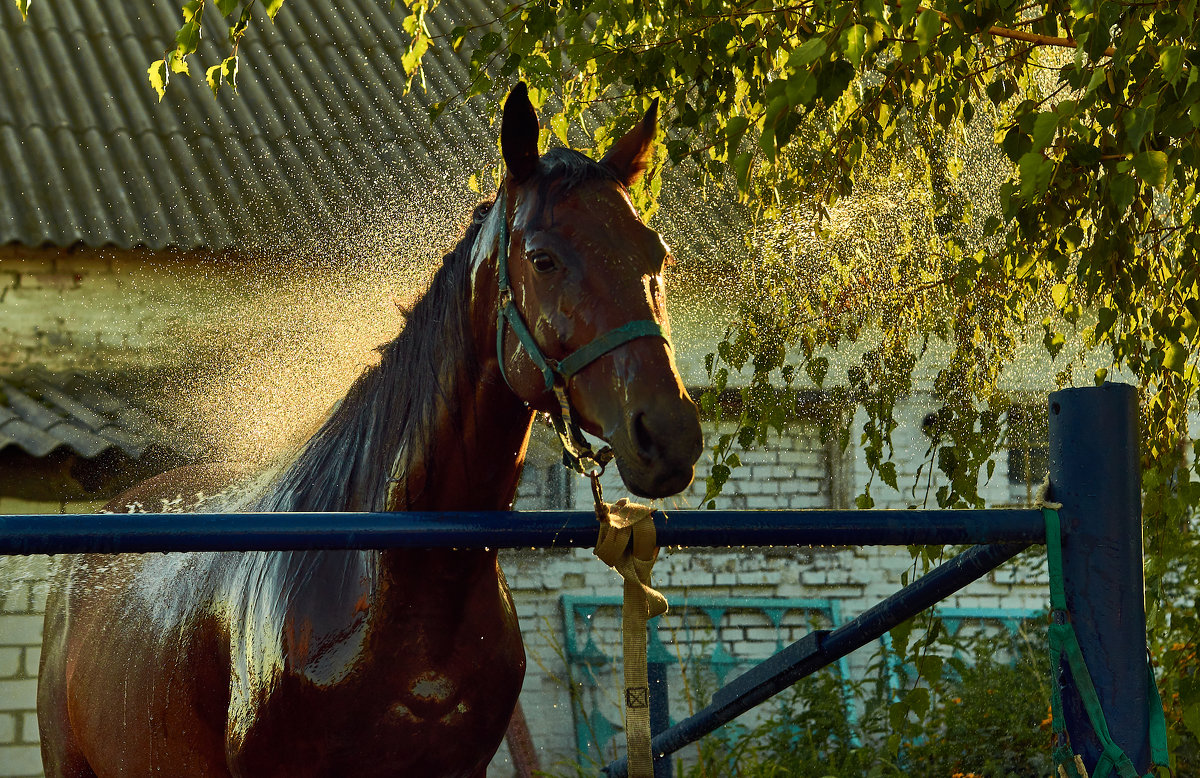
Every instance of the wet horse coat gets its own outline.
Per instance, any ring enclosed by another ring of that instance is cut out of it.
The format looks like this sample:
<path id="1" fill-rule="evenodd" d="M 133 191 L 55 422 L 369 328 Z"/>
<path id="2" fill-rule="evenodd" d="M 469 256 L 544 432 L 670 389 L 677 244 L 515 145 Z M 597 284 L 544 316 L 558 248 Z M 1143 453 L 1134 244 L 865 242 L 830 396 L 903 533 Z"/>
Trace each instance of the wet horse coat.
<path id="1" fill-rule="evenodd" d="M 48 605 L 39 688 L 39 719 L 47 776 L 482 776 L 504 733 L 521 686 L 525 659 L 515 612 L 494 552 L 388 550 L 75 556 L 64 561 Z M 557 407 L 537 368 L 512 336 L 502 333 L 497 354 L 497 262 L 506 257 L 514 298 L 541 351 L 555 360 L 631 320 L 666 322 L 661 274 L 667 248 L 636 216 L 625 191 L 643 171 L 655 131 L 654 109 L 598 163 L 564 149 L 537 156 L 537 118 L 522 85 L 506 101 L 500 142 L 508 171 L 498 209 L 480 206 L 461 243 L 446 259 L 398 338 L 383 348 L 379 365 L 363 374 L 322 427 L 288 463 L 229 492 L 244 496 L 202 506 L 206 510 L 465 510 L 506 508 L 512 504 L 534 412 Z M 566 390 L 583 426 L 611 443 L 622 478 L 633 492 L 651 497 L 676 493 L 688 484 L 702 445 L 696 410 L 684 391 L 665 338 L 643 337 L 606 354 L 570 379 Z M 166 473 L 116 500 L 116 507 L 224 489 L 237 474 L 210 466 Z"/>

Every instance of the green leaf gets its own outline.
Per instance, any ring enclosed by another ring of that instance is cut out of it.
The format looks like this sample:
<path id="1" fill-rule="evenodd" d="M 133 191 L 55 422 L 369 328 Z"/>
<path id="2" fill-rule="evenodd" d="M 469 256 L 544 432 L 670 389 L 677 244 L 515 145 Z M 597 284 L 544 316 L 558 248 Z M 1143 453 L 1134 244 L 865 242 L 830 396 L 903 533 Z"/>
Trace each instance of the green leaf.
<path id="1" fill-rule="evenodd" d="M 882 23 L 886 21 L 884 6 L 884 0 L 864 0 L 861 5 L 864 17 L 868 17 Z"/>
<path id="2" fill-rule="evenodd" d="M 152 62 L 147 71 L 148 77 L 150 84 L 157 94 L 160 102 L 165 94 L 165 89 L 169 79 L 167 64 L 165 58 Z"/>
<path id="3" fill-rule="evenodd" d="M 924 687 L 918 687 L 911 690 L 907 693 L 906 698 L 911 709 L 918 719 L 923 719 L 930 707 L 930 694 L 928 689 Z"/>
<path id="4" fill-rule="evenodd" d="M 1117 212 L 1123 214 L 1128 208 L 1137 192 L 1137 182 L 1132 176 L 1121 173 L 1115 173 L 1109 176 L 1109 192 Z"/>
<path id="5" fill-rule="evenodd" d="M 569 121 L 565 114 L 557 114 L 550 119 L 551 127 L 559 141 L 565 146 L 569 146 L 568 134 Z"/>
<path id="6" fill-rule="evenodd" d="M 868 48 L 868 29 L 862 25 L 856 24 L 844 33 L 844 42 L 843 46 L 847 59 L 853 64 L 855 68 L 859 68 L 862 60 Z"/>
<path id="7" fill-rule="evenodd" d="M 751 153 L 746 152 L 738 154 L 734 159 L 733 164 L 737 179 L 739 190 L 746 191 L 749 189 L 749 181 L 750 167 L 753 156 Z"/>
<path id="8" fill-rule="evenodd" d="M 1139 148 L 1145 135 L 1154 124 L 1155 112 L 1153 108 L 1148 109 L 1139 107 L 1125 113 L 1123 121 L 1128 138 L 1129 148 L 1133 150 Z"/>
<path id="9" fill-rule="evenodd" d="M 480 40 L 478 46 L 478 50 L 489 53 L 493 52 L 499 47 L 502 42 L 500 34 L 494 31 L 488 31 Z"/>
<path id="10" fill-rule="evenodd" d="M 181 57 L 189 55 L 195 52 L 199 44 L 201 33 L 201 24 L 198 17 L 184 24 L 177 32 L 175 37 L 177 45 L 176 50 Z"/>
<path id="11" fill-rule="evenodd" d="M 985 91 L 992 103 L 998 105 L 1007 100 L 1016 94 L 1018 87 L 1016 81 L 1010 78 L 1000 76 L 988 84 Z"/>
<path id="12" fill-rule="evenodd" d="M 1134 168 L 1138 176 L 1147 184 L 1160 191 L 1166 188 L 1168 177 L 1168 158 L 1165 152 L 1159 151 L 1148 151 L 1136 155 L 1133 159 Z"/>
<path id="13" fill-rule="evenodd" d="M 181 73 L 190 75 L 190 70 L 187 61 L 180 56 L 177 49 L 170 52 L 166 58 L 167 65 L 172 73 Z"/>
<path id="14" fill-rule="evenodd" d="M 1106 307 L 1101 307 L 1097 313 L 1097 319 L 1096 332 L 1099 334 L 1107 333 L 1112 327 L 1116 320 L 1118 313 L 1116 310 Z"/>
<path id="15" fill-rule="evenodd" d="M 1071 288 L 1066 284 L 1060 283 L 1053 286 L 1051 291 L 1052 299 L 1056 307 L 1060 310 L 1066 306 L 1070 300 L 1071 294 Z"/>
<path id="16" fill-rule="evenodd" d="M 421 59 L 428 48 L 430 44 L 430 38 L 423 36 L 418 36 L 412 40 L 408 49 L 401 57 L 401 61 L 402 67 L 407 77 L 411 79 L 419 67 Z"/>
<path id="17" fill-rule="evenodd" d="M 208 85 L 213 95 L 217 95 L 221 80 L 222 63 L 219 63 L 206 69 L 205 78 Z"/>
<path id="18" fill-rule="evenodd" d="M 227 16 L 233 13 L 238 6 L 239 0 L 216 0 L 216 7 L 222 16 Z"/>
<path id="19" fill-rule="evenodd" d="M 1187 347 L 1183 344 L 1178 342 L 1172 342 L 1167 345 L 1164 351 L 1163 367 L 1173 372 L 1182 375 L 1184 372 L 1189 354 Z"/>
<path id="20" fill-rule="evenodd" d="M 186 23 L 199 22 L 205 6 L 204 0 L 190 0 L 181 7 L 181 12 Z"/>
<path id="21" fill-rule="evenodd" d="M 918 16 L 916 24 L 916 38 L 922 54 L 928 53 L 941 31 L 941 17 L 937 12 L 931 9 L 926 9 Z"/>
<path id="22" fill-rule="evenodd" d="M 29 7 L 31 0 L 16 0 L 16 5 L 21 15 L 23 20 L 27 20 Z"/>
<path id="23" fill-rule="evenodd" d="M 915 625 L 915 619 L 910 618 L 890 630 L 890 635 L 894 649 L 899 656 L 903 657 L 908 652 L 908 644 Z"/>
<path id="24" fill-rule="evenodd" d="M 795 70 L 802 68 L 824 55 L 827 49 L 825 41 L 820 38 L 812 38 L 790 53 L 788 60 L 788 68 Z"/>
<path id="25" fill-rule="evenodd" d="M 1039 113 L 1035 120 L 1032 134 L 1034 149 L 1039 151 L 1049 146 L 1053 140 L 1058 126 L 1059 116 L 1053 111 Z"/>
<path id="26" fill-rule="evenodd" d="M 1165 47 L 1159 57 L 1159 65 L 1163 74 L 1163 78 L 1173 85 L 1177 82 L 1181 74 L 1184 61 L 1184 51 L 1182 46 L 1176 45 Z"/>
<path id="27" fill-rule="evenodd" d="M 1185 726 L 1195 737 L 1200 738 L 1200 681 L 1186 673 L 1179 681 L 1179 697 L 1182 709 L 1182 720 Z"/>
<path id="28" fill-rule="evenodd" d="M 263 4 L 265 10 L 269 17 L 273 20 L 279 11 L 285 0 L 264 0 Z"/>
<path id="29" fill-rule="evenodd" d="M 1043 345 L 1053 360 L 1065 345 L 1065 338 L 1062 333 L 1057 332 L 1051 328 L 1047 327 L 1043 340 Z"/>
<path id="30" fill-rule="evenodd" d="M 829 367 L 829 359 L 823 356 L 819 356 L 807 361 L 805 365 L 805 370 L 808 376 L 818 388 L 822 388 L 824 380 L 827 374 Z"/>
<path id="31" fill-rule="evenodd" d="M 1018 163 L 1021 185 L 1020 196 L 1027 201 L 1033 201 L 1041 198 L 1047 191 L 1054 167 L 1053 163 L 1048 160 L 1038 151 L 1031 151 L 1024 154 L 1020 159 Z"/>
<path id="32" fill-rule="evenodd" d="M 895 463 L 890 461 L 880 463 L 879 468 L 879 474 L 881 479 L 885 484 L 898 491 L 898 483 Z"/>

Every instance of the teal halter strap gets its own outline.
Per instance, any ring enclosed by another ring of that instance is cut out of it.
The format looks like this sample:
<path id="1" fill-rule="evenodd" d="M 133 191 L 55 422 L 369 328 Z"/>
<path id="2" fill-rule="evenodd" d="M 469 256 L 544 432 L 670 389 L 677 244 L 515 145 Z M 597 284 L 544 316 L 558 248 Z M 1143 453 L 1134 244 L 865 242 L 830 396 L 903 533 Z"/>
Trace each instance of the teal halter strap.
<path id="1" fill-rule="evenodd" d="M 634 340 L 644 337 L 661 337 L 670 347 L 670 342 L 662 326 L 654 320 L 634 320 L 602 334 L 561 360 L 555 360 L 544 355 L 514 301 L 508 270 L 509 232 L 504 189 L 500 190 L 494 206 L 500 211 L 499 244 L 497 263 L 498 295 L 496 349 L 502 377 L 511 390 L 512 386 L 505 369 L 504 336 L 506 326 L 511 329 L 524 350 L 543 375 L 546 390 L 555 393 L 560 411 L 550 414 L 564 448 L 564 464 L 580 472 L 589 472 L 597 467 L 602 468 L 613 456 L 611 449 L 605 447 L 598 452 L 593 451 L 575 420 L 566 390 L 569 379 L 606 354 Z"/>

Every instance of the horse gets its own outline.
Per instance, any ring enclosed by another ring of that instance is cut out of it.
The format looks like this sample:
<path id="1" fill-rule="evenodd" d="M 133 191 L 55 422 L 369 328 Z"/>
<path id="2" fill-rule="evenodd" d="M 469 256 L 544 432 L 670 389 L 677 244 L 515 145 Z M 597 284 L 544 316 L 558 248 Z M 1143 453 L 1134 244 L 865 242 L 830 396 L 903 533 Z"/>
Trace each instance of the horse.
<path id="1" fill-rule="evenodd" d="M 525 657 L 514 606 L 494 550 L 390 550 L 74 555 L 61 564 L 47 606 L 37 701 L 44 763 L 49 778 L 133 776 L 356 776 L 483 777 L 510 720 L 523 681 Z M 512 506 L 534 414 L 569 412 L 570 423 L 608 442 L 624 484 L 634 494 L 654 498 L 678 493 L 690 483 L 703 444 L 698 414 L 681 381 L 670 344 L 662 272 L 670 251 L 657 233 L 641 221 L 628 195 L 647 167 L 657 130 L 657 103 L 598 161 L 564 147 L 538 154 L 539 121 L 523 83 L 503 103 L 500 152 L 507 169 L 494 201 L 478 205 L 461 241 L 445 258 L 396 339 L 380 348 L 378 364 L 365 370 L 311 438 L 274 471 L 228 490 L 239 474 L 217 466 L 194 466 L 159 475 L 113 500 L 109 509 L 225 490 L 223 509 L 261 511 L 501 510 Z"/>

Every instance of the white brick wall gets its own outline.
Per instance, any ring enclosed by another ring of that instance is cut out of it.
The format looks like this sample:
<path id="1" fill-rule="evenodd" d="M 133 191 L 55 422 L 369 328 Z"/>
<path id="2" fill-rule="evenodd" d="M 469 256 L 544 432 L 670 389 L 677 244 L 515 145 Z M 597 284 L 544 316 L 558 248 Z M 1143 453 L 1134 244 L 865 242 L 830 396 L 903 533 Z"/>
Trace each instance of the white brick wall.
<path id="1" fill-rule="evenodd" d="M 36 686 L 46 588 L 45 578 L 49 568 L 49 559 L 45 557 L 0 557 L 0 590 L 3 594 L 0 612 L 0 776 L 41 776 L 41 765 L 36 714 Z"/>

